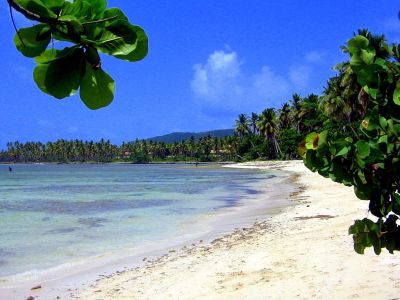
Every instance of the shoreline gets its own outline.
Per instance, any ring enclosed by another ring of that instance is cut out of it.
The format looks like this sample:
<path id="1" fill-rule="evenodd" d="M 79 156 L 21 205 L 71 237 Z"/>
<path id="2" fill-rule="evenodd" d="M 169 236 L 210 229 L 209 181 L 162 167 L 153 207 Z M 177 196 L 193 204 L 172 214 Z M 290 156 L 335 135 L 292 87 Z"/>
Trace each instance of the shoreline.
<path id="1" fill-rule="evenodd" d="M 205 216 L 194 223 L 188 225 L 191 230 L 187 230 L 187 234 L 177 237 L 172 240 L 164 240 L 153 243 L 147 243 L 134 248 L 128 248 L 115 252 L 88 258 L 79 262 L 69 263 L 49 269 L 39 274 L 26 274 L 32 278 L 16 277 L 0 286 L 0 299 L 25 299 L 30 296 L 40 299 L 70 299 L 73 293 L 77 293 L 88 286 L 99 278 L 144 265 L 147 260 L 152 260 L 167 254 L 178 252 L 188 246 L 194 244 L 207 244 L 233 231 L 236 226 L 250 226 L 258 215 L 263 218 L 267 218 L 270 214 L 274 214 L 291 203 L 278 201 L 281 206 L 275 209 L 276 203 L 268 204 L 260 199 L 266 192 L 276 194 L 279 200 L 291 190 L 292 183 L 288 178 L 287 172 L 283 172 L 271 181 L 270 187 L 266 187 L 265 183 L 260 182 L 262 189 L 261 193 L 236 206 L 228 207 Z M 276 183 L 283 187 L 282 191 L 275 189 Z M 31 287 L 39 286 L 42 288 L 31 291 Z"/>
<path id="2" fill-rule="evenodd" d="M 128 161 L 113 161 L 109 162 L 91 161 L 84 162 L 0 162 L 0 165 L 102 165 L 106 164 L 127 165 L 152 165 L 181 164 L 196 165 L 196 162 L 197 161 L 156 161 L 152 162 L 152 161 L 144 163 L 136 163 Z M 232 161 L 199 161 L 197 165 L 232 165 L 236 163 Z"/>
<path id="3" fill-rule="evenodd" d="M 178 252 L 171 252 L 151 261 L 147 261 L 144 266 L 122 271 L 98 279 L 80 293 L 70 295 L 78 299 L 293 299 L 397 299 L 400 294 L 400 259 L 395 255 L 391 255 L 384 250 L 380 256 L 376 256 L 369 248 L 363 256 L 354 252 L 352 238 L 346 233 L 355 218 L 361 218 L 367 215 L 367 202 L 358 200 L 355 196 L 352 189 L 333 182 L 309 171 L 300 161 L 291 162 L 259 162 L 242 164 L 238 167 L 278 169 L 293 172 L 299 188 L 289 196 L 296 204 L 285 209 L 279 214 L 246 228 L 237 229 L 231 233 L 215 239 L 210 244 L 189 246 Z"/>

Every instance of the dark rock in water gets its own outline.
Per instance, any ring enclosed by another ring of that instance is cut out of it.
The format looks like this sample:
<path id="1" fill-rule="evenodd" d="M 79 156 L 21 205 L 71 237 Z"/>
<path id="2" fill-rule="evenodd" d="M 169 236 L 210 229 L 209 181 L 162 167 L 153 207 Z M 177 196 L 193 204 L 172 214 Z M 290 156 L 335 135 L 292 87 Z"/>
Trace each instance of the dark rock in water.
<path id="1" fill-rule="evenodd" d="M 32 292 L 34 290 L 41 289 L 42 288 L 41 285 L 38 285 L 31 288 Z"/>
<path id="2" fill-rule="evenodd" d="M 124 200 L 123 201 L 114 199 L 110 200 L 93 201 L 83 202 L 68 202 L 56 200 L 33 201 L 27 200 L 15 202 L 16 201 L 0 201 L 0 210 L 13 211 L 36 212 L 42 212 L 52 214 L 60 213 L 61 214 L 84 215 L 100 212 L 120 211 L 122 210 L 153 207 L 169 206 L 175 200 L 157 199 L 148 200 L 150 199 L 132 201 Z"/>
<path id="3" fill-rule="evenodd" d="M 26 299 L 29 300 L 34 300 L 34 297 L 32 296 L 30 296 Z"/>
<path id="4" fill-rule="evenodd" d="M 79 229 L 78 227 L 70 227 L 66 228 L 63 228 L 50 230 L 45 233 L 47 234 L 61 234 L 70 233 L 75 231 Z"/>
<path id="5" fill-rule="evenodd" d="M 80 218 L 78 221 L 80 224 L 88 226 L 90 228 L 105 226 L 102 223 L 109 221 L 105 218 L 96 218 L 92 217 L 90 218 Z"/>

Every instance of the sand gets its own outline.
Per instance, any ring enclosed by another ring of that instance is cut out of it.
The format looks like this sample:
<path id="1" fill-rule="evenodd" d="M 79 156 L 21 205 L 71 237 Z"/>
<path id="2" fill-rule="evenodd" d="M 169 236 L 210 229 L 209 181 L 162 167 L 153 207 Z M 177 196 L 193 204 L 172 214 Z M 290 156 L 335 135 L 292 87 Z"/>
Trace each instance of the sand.
<path id="1" fill-rule="evenodd" d="M 311 172 L 299 160 L 289 162 L 262 162 L 241 164 L 240 167 L 283 169 L 294 173 L 299 187 L 290 197 L 297 204 L 284 209 L 281 214 L 256 222 L 252 227 L 239 229 L 208 244 L 201 242 L 168 253 L 155 260 L 145 262 L 145 265 L 134 269 L 117 272 L 110 276 L 102 276 L 79 294 L 74 296 L 78 299 L 266 299 L 400 299 L 400 254 L 390 255 L 385 249 L 380 256 L 375 256 L 372 249 L 367 249 L 365 256 L 354 253 L 352 238 L 346 232 L 354 220 L 366 217 L 368 213 L 368 202 L 359 200 L 354 195 L 352 188 L 342 186 Z"/>

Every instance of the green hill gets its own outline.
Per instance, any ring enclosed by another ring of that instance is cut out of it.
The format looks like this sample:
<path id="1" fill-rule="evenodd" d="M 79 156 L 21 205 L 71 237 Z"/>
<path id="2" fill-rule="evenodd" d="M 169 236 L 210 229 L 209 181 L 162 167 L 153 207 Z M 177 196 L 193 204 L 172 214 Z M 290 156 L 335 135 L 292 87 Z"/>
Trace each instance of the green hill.
<path id="1" fill-rule="evenodd" d="M 170 143 L 179 142 L 189 139 L 190 139 L 192 135 L 196 140 L 202 137 L 206 137 L 209 135 L 213 137 L 216 137 L 221 138 L 226 136 L 230 136 L 234 135 L 234 130 L 232 129 L 223 129 L 221 130 L 215 130 L 203 132 L 176 132 L 160 136 L 152 137 L 153 138 L 148 138 L 147 141 L 160 142 Z"/>

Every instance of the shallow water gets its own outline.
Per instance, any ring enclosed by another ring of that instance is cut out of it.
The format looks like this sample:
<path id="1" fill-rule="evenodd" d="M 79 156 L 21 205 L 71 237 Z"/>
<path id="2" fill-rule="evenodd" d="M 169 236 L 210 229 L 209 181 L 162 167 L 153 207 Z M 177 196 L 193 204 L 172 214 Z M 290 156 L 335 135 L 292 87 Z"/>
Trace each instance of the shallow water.
<path id="1" fill-rule="evenodd" d="M 190 224 L 206 216 L 240 205 L 257 197 L 268 183 L 273 183 L 274 179 L 282 175 L 265 171 L 223 168 L 215 166 L 161 165 L 121 165 L 117 164 L 93 165 L 13 165 L 13 172 L 8 172 L 8 166 L 0 166 L 0 277 L 40 271 L 68 262 L 73 262 L 84 258 L 133 247 L 154 241 L 162 240 L 186 234 Z"/>

